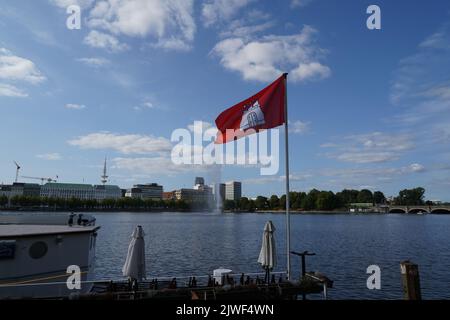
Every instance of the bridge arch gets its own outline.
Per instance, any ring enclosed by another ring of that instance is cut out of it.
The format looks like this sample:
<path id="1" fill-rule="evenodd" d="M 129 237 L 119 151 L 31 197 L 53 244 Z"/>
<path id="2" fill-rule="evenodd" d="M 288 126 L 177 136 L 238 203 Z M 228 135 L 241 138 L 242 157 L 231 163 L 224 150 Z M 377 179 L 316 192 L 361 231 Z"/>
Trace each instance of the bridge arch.
<path id="1" fill-rule="evenodd" d="M 408 213 L 412 214 L 423 213 L 428 213 L 428 210 L 427 210 L 423 208 L 413 208 L 411 209 L 410 209 Z"/>
<path id="2" fill-rule="evenodd" d="M 438 214 L 450 214 L 450 209 L 448 208 L 435 208 L 437 209 L 433 209 L 432 208 L 431 213 Z"/>
<path id="3" fill-rule="evenodd" d="M 403 214 L 407 212 L 403 209 L 399 208 L 393 208 L 389 210 L 389 213 L 403 213 Z"/>

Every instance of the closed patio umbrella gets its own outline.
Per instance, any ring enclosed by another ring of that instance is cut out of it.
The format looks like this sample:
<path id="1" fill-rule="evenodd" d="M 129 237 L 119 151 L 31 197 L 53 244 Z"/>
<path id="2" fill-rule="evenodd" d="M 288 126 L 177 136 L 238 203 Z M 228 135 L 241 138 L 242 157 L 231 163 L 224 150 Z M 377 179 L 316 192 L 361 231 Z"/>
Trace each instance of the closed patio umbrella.
<path id="1" fill-rule="evenodd" d="M 123 275 L 135 280 L 142 281 L 146 276 L 145 253 L 145 243 L 144 238 L 145 234 L 141 226 L 137 226 L 133 232 L 131 241 L 129 245 L 128 250 L 127 257 L 124 265 L 122 269 Z"/>
<path id="2" fill-rule="evenodd" d="M 262 239 L 262 243 L 261 250 L 259 256 L 258 261 L 261 265 L 266 271 L 266 280 L 268 284 L 270 277 L 270 272 L 276 265 L 276 248 L 274 234 L 275 228 L 272 221 L 268 221 L 265 225 Z"/>

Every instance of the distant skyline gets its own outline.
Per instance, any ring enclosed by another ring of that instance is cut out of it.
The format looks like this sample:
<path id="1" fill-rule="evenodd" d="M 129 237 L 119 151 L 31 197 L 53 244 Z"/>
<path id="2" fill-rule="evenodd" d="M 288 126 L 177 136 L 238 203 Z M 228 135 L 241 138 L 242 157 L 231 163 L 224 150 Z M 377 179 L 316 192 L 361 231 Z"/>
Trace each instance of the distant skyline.
<path id="1" fill-rule="evenodd" d="M 314 188 L 336 192 L 346 188 L 379 190 L 392 197 L 404 188 L 425 187 L 427 199 L 450 201 L 450 14 L 450 4 L 447 0 L 425 1 L 391 1 L 287 0 L 283 1 L 253 0 L 230 1 L 220 0 L 40 0 L 36 1 L 0 1 L 0 183 L 12 183 L 15 178 L 15 160 L 20 164 L 22 176 L 58 178 L 58 182 L 101 184 L 104 157 L 108 158 L 109 182 L 126 188 L 139 183 L 159 183 L 167 190 L 193 186 L 195 176 L 204 176 L 207 184 L 237 180 L 243 183 L 243 194 L 250 197 L 284 193 L 284 166 L 277 176 L 260 176 L 258 167 L 225 166 L 210 168 L 194 166 L 176 166 L 170 161 L 171 133 L 178 128 L 192 128 L 194 121 L 203 121 L 205 127 L 211 127 L 220 112 L 263 88 L 284 72 L 289 72 L 288 85 L 292 191 L 308 191 Z M 81 31 L 66 29 L 66 7 L 75 3 L 82 7 Z M 368 30 L 366 8 L 375 3 L 381 8 L 382 30 Z"/>

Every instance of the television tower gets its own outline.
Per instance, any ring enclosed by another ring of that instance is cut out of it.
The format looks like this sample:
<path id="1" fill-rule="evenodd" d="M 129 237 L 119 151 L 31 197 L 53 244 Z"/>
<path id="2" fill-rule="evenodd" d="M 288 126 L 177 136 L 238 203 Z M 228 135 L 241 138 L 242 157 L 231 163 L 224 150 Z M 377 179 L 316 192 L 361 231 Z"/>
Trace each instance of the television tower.
<path id="1" fill-rule="evenodd" d="M 104 186 L 108 181 L 107 170 L 107 160 L 105 156 L 103 171 L 103 175 L 100 177 L 102 178 L 101 181 Z"/>

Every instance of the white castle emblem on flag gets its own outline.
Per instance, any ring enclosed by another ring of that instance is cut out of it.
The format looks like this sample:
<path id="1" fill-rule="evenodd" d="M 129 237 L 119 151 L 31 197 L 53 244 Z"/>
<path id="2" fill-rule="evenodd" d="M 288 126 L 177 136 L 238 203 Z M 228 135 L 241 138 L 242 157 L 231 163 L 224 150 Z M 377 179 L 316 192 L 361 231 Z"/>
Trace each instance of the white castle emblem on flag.
<path id="1" fill-rule="evenodd" d="M 254 128 L 261 125 L 265 124 L 264 114 L 261 109 L 261 107 L 258 101 L 256 101 L 253 105 L 244 107 L 244 110 L 241 121 L 240 125 L 240 129 L 242 130 L 246 130 L 250 128 Z"/>

